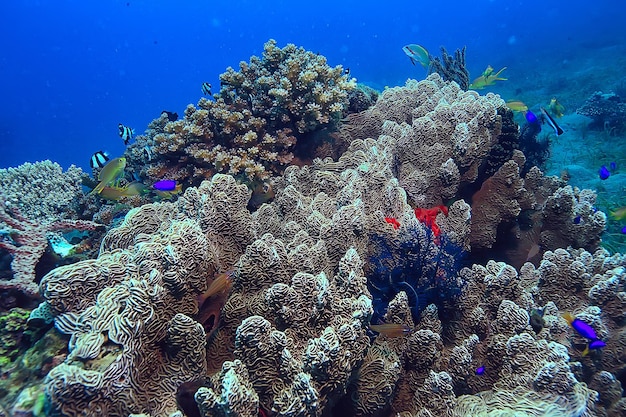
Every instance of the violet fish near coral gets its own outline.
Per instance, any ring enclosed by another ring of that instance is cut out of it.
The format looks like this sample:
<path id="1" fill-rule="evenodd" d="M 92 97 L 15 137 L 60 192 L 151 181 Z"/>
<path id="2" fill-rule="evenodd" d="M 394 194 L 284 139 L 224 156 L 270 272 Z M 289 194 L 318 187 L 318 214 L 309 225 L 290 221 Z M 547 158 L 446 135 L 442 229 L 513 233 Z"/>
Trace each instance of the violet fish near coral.
<path id="1" fill-rule="evenodd" d="M 588 339 L 592 339 L 593 340 L 597 339 L 596 333 L 593 327 L 587 323 L 579 319 L 574 317 L 571 313 L 564 313 L 562 316 L 576 331 L 579 335 Z"/>
<path id="2" fill-rule="evenodd" d="M 119 132 L 119 136 L 123 139 L 125 145 L 128 145 L 134 134 L 134 129 L 128 127 L 120 123 L 118 125 Z"/>
<path id="3" fill-rule="evenodd" d="M 211 89 L 212 87 L 210 83 L 206 82 L 203 82 L 201 88 L 203 94 L 208 96 L 212 96 L 212 92 Z"/>
<path id="4" fill-rule="evenodd" d="M 161 180 L 156 182 L 153 184 L 153 188 L 160 191 L 174 191 L 178 185 L 176 180 L 164 179 L 166 180 Z"/>
<path id="5" fill-rule="evenodd" d="M 428 52 L 425 48 L 420 45 L 416 44 L 410 44 L 403 47 L 402 49 L 405 53 L 410 59 L 412 64 L 415 65 L 416 62 L 420 63 L 424 68 L 428 69 L 431 63 L 430 56 Z"/>
<path id="6" fill-rule="evenodd" d="M 476 368 L 475 373 L 479 376 L 483 375 L 485 372 L 485 367 L 483 366 L 479 366 L 481 367 Z"/>
<path id="7" fill-rule="evenodd" d="M 563 129 L 560 127 L 547 111 L 542 107 L 540 109 L 545 118 L 547 123 L 554 129 L 556 136 L 558 136 L 564 133 Z"/>
<path id="8" fill-rule="evenodd" d="M 100 150 L 100 151 L 95 152 L 92 156 L 90 162 L 90 166 L 92 169 L 101 168 L 105 166 L 106 164 L 110 159 L 107 153 Z"/>

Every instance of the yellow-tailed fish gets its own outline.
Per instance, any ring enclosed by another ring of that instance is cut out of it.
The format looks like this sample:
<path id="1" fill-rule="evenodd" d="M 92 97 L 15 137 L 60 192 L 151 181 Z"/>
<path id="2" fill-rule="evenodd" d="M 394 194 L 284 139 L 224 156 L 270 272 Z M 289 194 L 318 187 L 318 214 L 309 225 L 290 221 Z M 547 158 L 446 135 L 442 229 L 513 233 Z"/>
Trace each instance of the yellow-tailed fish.
<path id="1" fill-rule="evenodd" d="M 506 101 L 506 106 L 513 111 L 521 112 L 525 112 L 528 110 L 528 106 L 524 103 L 522 101 L 516 100 Z"/>
<path id="2" fill-rule="evenodd" d="M 124 170 L 126 165 L 126 158 L 120 157 L 109 161 L 101 170 L 98 176 L 99 184 L 92 190 L 90 194 L 97 194 L 101 193 L 104 188 L 113 184 L 124 174 Z"/>
<path id="3" fill-rule="evenodd" d="M 615 220 L 620 221 L 626 219 L 626 206 L 622 206 L 610 212 L 610 217 Z"/>
<path id="4" fill-rule="evenodd" d="M 166 191 L 158 190 L 153 190 L 154 194 L 163 199 L 168 199 L 168 200 L 172 198 L 176 195 L 182 192 L 182 184 L 179 183 L 178 182 L 173 190 Z"/>
<path id="5" fill-rule="evenodd" d="M 470 89 L 481 89 L 491 85 L 495 84 L 496 81 L 503 81 L 508 79 L 500 77 L 499 78 L 500 74 L 508 67 L 504 67 L 496 73 L 493 73 L 493 69 L 489 65 L 481 76 L 475 79 L 469 86 Z M 487 73 L 489 75 L 483 75 Z"/>
<path id="6" fill-rule="evenodd" d="M 410 59 L 413 65 L 418 61 L 424 68 L 428 69 L 430 66 L 430 56 L 428 52 L 425 48 L 420 45 L 416 44 L 409 44 L 402 48 L 405 53 Z"/>
<path id="7" fill-rule="evenodd" d="M 100 191 L 99 195 L 103 198 L 116 201 L 124 197 L 129 197 L 141 195 L 145 194 L 149 191 L 143 183 L 135 181 L 123 187 L 111 186 L 106 186 Z"/>
<path id="8" fill-rule="evenodd" d="M 548 109 L 555 117 L 559 118 L 563 116 L 564 115 L 565 107 L 561 104 L 560 104 L 556 98 L 552 98 L 549 105 L 548 104 Z"/>
<path id="9" fill-rule="evenodd" d="M 404 324 L 390 323 L 383 324 L 370 324 L 370 329 L 377 333 L 382 334 L 388 337 L 401 337 L 412 332 L 412 329 L 408 326 Z"/>

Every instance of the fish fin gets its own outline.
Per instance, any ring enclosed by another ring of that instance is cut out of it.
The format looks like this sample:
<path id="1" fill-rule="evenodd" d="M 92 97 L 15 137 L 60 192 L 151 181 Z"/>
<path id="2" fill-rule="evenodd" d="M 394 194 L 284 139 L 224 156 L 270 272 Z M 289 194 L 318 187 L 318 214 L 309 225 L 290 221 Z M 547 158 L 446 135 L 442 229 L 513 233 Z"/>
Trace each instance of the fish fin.
<path id="1" fill-rule="evenodd" d="M 583 351 L 582 354 L 583 357 L 588 355 L 590 351 L 589 346 L 588 344 Z"/>
<path id="2" fill-rule="evenodd" d="M 411 61 L 411 62 L 415 67 L 416 63 L 415 65 L 415 59 L 411 57 L 409 57 Z"/>
<path id="3" fill-rule="evenodd" d="M 575 319 L 571 313 L 567 312 L 566 312 L 562 314 L 562 316 L 571 326 L 571 324 L 574 320 Z"/>

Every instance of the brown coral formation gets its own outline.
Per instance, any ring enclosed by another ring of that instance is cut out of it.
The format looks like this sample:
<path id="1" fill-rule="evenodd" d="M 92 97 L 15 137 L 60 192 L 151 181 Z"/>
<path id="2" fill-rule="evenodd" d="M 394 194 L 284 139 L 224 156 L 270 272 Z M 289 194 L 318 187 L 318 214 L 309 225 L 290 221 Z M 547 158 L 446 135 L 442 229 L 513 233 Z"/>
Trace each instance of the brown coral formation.
<path id="1" fill-rule="evenodd" d="M 522 177 L 523 156 L 511 150 L 511 158 L 491 167 L 494 176 L 483 178 L 503 123 L 502 100 L 493 95 L 482 97 L 431 75 L 426 81 L 386 91 L 376 105 L 367 110 L 371 136 L 355 137 L 339 160 L 317 159 L 307 166 L 290 166 L 271 182 L 277 197 L 251 214 L 246 208 L 251 193 L 231 176 L 219 175 L 187 190 L 176 203 L 155 203 L 132 210 L 120 227 L 107 233 L 98 259 L 54 270 L 43 279 L 44 309 L 52 310 L 57 328 L 70 336 L 70 354 L 65 362 L 50 373 L 46 388 L 55 415 L 173 415 L 179 412 L 174 395 L 186 382 L 199 387 L 195 397 L 199 415 L 355 415 L 456 416 L 500 407 L 513 413 L 553 404 L 555 410 L 594 416 L 594 406 L 613 411 L 620 408 L 615 383 L 604 372 L 623 369 L 624 259 L 598 251 L 592 255 L 577 249 L 547 251 L 538 267 L 528 263 L 519 271 L 504 262 L 489 261 L 448 277 L 462 283 L 455 310 L 445 311 L 432 304 L 414 318 L 407 294 L 400 291 L 389 304 L 383 321 L 412 329 L 401 337 L 367 334 L 373 307 L 364 272 L 373 255 L 372 235 L 400 246 L 405 231 L 418 229 L 417 240 L 428 236 L 428 225 L 419 222 L 409 202 L 426 208 L 458 199 L 435 219 L 443 234 L 466 250 L 496 242 L 492 227 L 517 220 L 519 212 L 536 204 L 545 211 L 545 232 L 568 227 L 550 219 L 592 218 L 587 192 L 554 188 L 544 189 L 536 169 Z M 232 271 L 232 287 L 215 332 L 207 343 L 198 315 L 198 297 L 218 272 Z M 583 342 L 558 314 L 567 309 L 589 323 L 608 347 L 582 358 Z M 208 109 L 191 109 L 171 147 L 201 133 L 192 129 L 208 125 Z M 233 95 L 254 86 L 244 65 L 241 73 L 228 73 Z M 552 242 L 586 245 L 567 232 L 552 233 Z M 533 309 L 542 309 L 544 324 L 539 330 L 530 325 Z M 270 45 L 264 60 L 281 62 L 283 51 Z M 293 131 L 310 129 L 313 114 L 293 123 Z M 594 383 L 604 402 L 580 381 Z M 478 190 L 478 198 L 470 204 L 462 199 Z M 208 174 L 199 162 L 197 180 Z M 473 238 L 483 226 L 487 238 Z M 273 82 L 267 74 L 255 82 Z M 400 226 L 395 227 L 385 219 L 394 218 Z M 175 126 L 167 123 L 160 134 Z M 179 171 L 189 178 L 196 173 Z"/>
<path id="2" fill-rule="evenodd" d="M 333 129 L 348 108 L 348 94 L 356 85 L 343 74 L 342 66 L 330 67 L 324 57 L 289 44 L 279 49 L 273 39 L 265 44 L 262 58 L 253 56 L 249 63 L 240 62 L 240 72 L 230 68 L 220 76 L 221 90 L 213 99 L 202 98 L 196 106 L 188 105 L 183 119 L 169 122 L 165 113 L 151 124 L 147 136 L 139 136 L 136 143 L 128 148 L 127 153 L 130 163 L 143 176 L 152 179 L 171 178 L 187 184 L 199 185 L 202 180 L 209 179 L 214 173 L 228 173 L 251 184 L 256 180 L 265 180 L 280 173 L 296 156 L 309 158 L 314 149 L 323 144 L 314 142 L 313 132 L 323 129 Z"/>

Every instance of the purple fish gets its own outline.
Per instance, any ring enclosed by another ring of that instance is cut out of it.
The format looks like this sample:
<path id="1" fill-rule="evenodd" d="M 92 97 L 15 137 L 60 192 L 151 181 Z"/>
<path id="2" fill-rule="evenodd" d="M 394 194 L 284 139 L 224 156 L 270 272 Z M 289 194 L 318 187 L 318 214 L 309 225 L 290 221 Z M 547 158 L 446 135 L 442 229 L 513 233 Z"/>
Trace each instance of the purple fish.
<path id="1" fill-rule="evenodd" d="M 602 348 L 606 346 L 606 343 L 603 341 L 599 339 L 596 339 L 589 343 L 588 348 L 590 350 L 598 349 Z"/>
<path id="2" fill-rule="evenodd" d="M 176 188 L 177 184 L 176 180 L 171 180 L 165 179 L 167 180 L 160 180 L 153 184 L 153 188 L 160 191 L 174 191 Z"/>
<path id="3" fill-rule="evenodd" d="M 610 171 L 604 165 L 599 169 L 598 173 L 601 180 L 605 180 L 609 178 L 610 176 Z"/>
<path id="4" fill-rule="evenodd" d="M 527 122 L 533 124 L 538 123 L 538 119 L 536 115 L 532 112 L 529 109 L 525 114 L 525 119 L 526 117 Z"/>
<path id="5" fill-rule="evenodd" d="M 624 226 L 621 230 L 622 235 L 623 234 L 626 234 L 626 226 Z"/>
<path id="6" fill-rule="evenodd" d="M 570 313 L 564 313 L 563 317 L 576 331 L 579 335 L 588 339 L 594 340 L 598 340 L 595 330 L 587 323 L 577 318 L 574 318 Z"/>
<path id="7" fill-rule="evenodd" d="M 484 374 L 485 372 L 485 367 L 483 366 L 478 367 L 475 371 L 476 375 L 480 375 L 479 376 Z"/>

